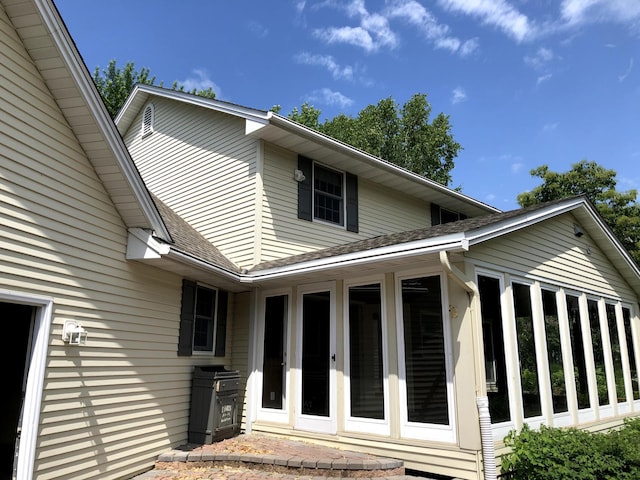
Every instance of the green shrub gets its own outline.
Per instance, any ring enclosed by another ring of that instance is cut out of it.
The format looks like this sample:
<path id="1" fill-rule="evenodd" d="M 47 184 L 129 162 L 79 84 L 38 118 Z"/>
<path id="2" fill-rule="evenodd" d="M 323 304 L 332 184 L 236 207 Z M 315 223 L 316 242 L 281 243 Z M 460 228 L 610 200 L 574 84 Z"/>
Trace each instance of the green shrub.
<path id="1" fill-rule="evenodd" d="M 512 450 L 502 457 L 502 471 L 505 478 L 511 480 L 628 480 L 640 478 L 640 417 L 632 420 L 626 420 L 621 428 L 602 433 L 594 433 L 574 428 L 553 428 L 542 425 L 539 431 L 533 431 L 526 424 L 519 433 L 512 430 L 505 438 L 505 445 Z"/>

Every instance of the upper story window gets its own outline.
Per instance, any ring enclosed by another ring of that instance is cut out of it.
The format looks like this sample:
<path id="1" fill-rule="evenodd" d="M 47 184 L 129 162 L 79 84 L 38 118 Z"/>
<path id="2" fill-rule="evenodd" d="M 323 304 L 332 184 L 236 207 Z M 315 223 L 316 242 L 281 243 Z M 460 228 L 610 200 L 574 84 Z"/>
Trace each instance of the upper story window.
<path id="1" fill-rule="evenodd" d="M 191 281 L 183 280 L 181 316 L 178 351 L 178 355 L 191 355 L 195 352 L 208 353 L 218 356 L 225 356 L 227 309 L 228 295 L 225 291 L 201 285 Z"/>
<path id="2" fill-rule="evenodd" d="M 463 214 L 454 211 L 448 210 L 432 202 L 431 207 L 431 222 L 432 226 L 443 224 L 465 219 L 468 217 Z"/>
<path id="3" fill-rule="evenodd" d="M 343 186 L 344 182 L 344 175 L 337 171 L 315 164 L 314 167 L 314 218 L 344 226 L 344 190 Z"/>
<path id="4" fill-rule="evenodd" d="M 302 175 L 297 176 L 298 184 L 298 218 L 309 221 L 319 221 L 345 227 L 349 231 L 358 233 L 358 180 L 356 176 L 347 172 L 341 172 L 316 163 L 312 160 L 305 157 L 299 156 L 298 163 L 298 169 Z"/>
<path id="5" fill-rule="evenodd" d="M 153 104 L 148 104 L 145 108 L 143 114 L 142 121 L 141 134 L 143 138 L 153 133 L 154 129 L 154 123 L 155 109 Z"/>

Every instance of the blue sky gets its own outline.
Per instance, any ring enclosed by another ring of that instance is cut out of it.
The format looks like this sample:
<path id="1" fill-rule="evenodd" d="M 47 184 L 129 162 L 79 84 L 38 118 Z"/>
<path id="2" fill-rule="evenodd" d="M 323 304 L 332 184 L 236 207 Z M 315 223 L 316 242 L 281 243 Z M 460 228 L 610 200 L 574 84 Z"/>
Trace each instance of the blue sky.
<path id="1" fill-rule="evenodd" d="M 343 113 L 354 116 L 365 107 L 391 96 L 400 106 L 415 93 L 425 93 L 433 109 L 432 118 L 441 112 L 449 116 L 454 138 L 464 147 L 455 161 L 452 187 L 460 186 L 464 193 L 503 210 L 517 208 L 516 195 L 541 183 L 528 172 L 545 163 L 554 171 L 568 171 L 573 163 L 587 158 L 616 171 L 619 191 L 640 188 L 640 51 L 640 0 L 327 0 L 315 1 L 293 0 L 174 1 L 112 0 L 108 1 L 54 0 L 90 72 L 114 59 L 120 67 L 133 60 L 137 68 L 145 67 L 168 87 L 176 80 L 188 88 L 213 88 L 220 99 L 263 110 L 281 104 L 283 115 L 307 101 L 322 111 L 321 120 Z"/>

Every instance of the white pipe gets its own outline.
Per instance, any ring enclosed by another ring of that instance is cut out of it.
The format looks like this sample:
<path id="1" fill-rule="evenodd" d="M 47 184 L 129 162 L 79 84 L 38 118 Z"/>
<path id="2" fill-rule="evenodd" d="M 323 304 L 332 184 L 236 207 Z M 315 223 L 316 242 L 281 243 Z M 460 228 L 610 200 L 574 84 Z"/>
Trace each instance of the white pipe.
<path id="1" fill-rule="evenodd" d="M 484 396 L 480 396 L 476 398 L 479 413 L 481 437 L 481 441 L 483 454 L 484 474 L 485 480 L 496 480 L 497 476 L 495 457 L 495 453 L 491 420 L 488 397 Z"/>
<path id="2" fill-rule="evenodd" d="M 496 480 L 497 478 L 495 459 L 495 449 L 491 424 L 491 418 L 489 408 L 489 403 L 484 388 L 484 373 L 476 366 L 475 370 L 476 384 L 476 403 L 478 408 L 481 438 L 482 452 L 484 468 L 484 480 Z M 483 360 L 477 350 L 482 334 L 479 327 L 481 320 L 478 316 L 479 308 L 474 308 L 474 302 L 479 299 L 479 292 L 475 283 L 467 279 L 461 271 L 450 263 L 449 257 L 446 251 L 440 251 L 440 261 L 443 268 L 451 278 L 459 284 L 469 295 L 469 303 L 473 325 L 474 347 L 474 360 L 483 364 Z"/>

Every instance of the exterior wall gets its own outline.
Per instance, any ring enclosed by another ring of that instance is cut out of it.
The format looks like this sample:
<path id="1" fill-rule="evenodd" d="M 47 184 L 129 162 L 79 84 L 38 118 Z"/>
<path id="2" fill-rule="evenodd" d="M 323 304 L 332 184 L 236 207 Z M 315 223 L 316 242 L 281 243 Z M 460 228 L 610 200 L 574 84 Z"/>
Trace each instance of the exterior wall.
<path id="1" fill-rule="evenodd" d="M 498 267 L 501 271 L 514 272 L 544 279 L 559 285 L 576 288 L 615 298 L 621 298 L 630 301 L 636 301 L 634 294 L 628 284 L 611 265 L 595 242 L 588 235 L 578 238 L 573 235 L 573 224 L 577 222 L 571 214 L 565 214 L 553 220 L 472 247 L 466 255 L 467 259 L 479 265 L 487 265 Z"/>
<path id="2" fill-rule="evenodd" d="M 397 315 L 402 309 L 398 307 L 397 288 L 398 275 L 437 275 L 442 273 L 439 260 L 433 257 L 416 260 L 415 265 L 423 266 L 410 271 L 387 272 L 375 276 L 324 283 L 317 287 L 321 290 L 332 288 L 335 294 L 336 396 L 337 434 L 310 432 L 296 425 L 296 404 L 300 386 L 296 363 L 301 355 L 298 336 L 300 325 L 300 293 L 315 290 L 307 285 L 264 291 L 265 295 L 286 295 L 290 296 L 287 358 L 289 362 L 287 371 L 288 389 L 285 415 L 260 412 L 260 380 L 254 382 L 253 398 L 255 403 L 251 428 L 253 432 L 278 435 L 403 460 L 407 468 L 468 480 L 481 478 L 481 448 L 477 408 L 475 402 L 474 351 L 471 315 L 468 294 L 453 281 L 441 278 L 445 297 L 449 302 L 449 317 L 444 320 L 450 322 L 451 365 L 453 376 L 453 411 L 455 430 L 455 441 L 420 440 L 403 436 L 399 412 L 402 407 L 400 377 L 398 338 L 402 341 L 403 335 Z M 362 285 L 379 282 L 383 284 L 383 302 L 386 336 L 389 414 L 389 434 L 383 434 L 352 430 L 347 424 L 348 380 L 345 363 L 350 352 L 346 343 L 348 299 L 347 288 L 351 285 Z M 261 344 L 264 326 L 260 323 L 264 312 L 259 307 L 258 320 L 255 330 L 258 336 L 255 354 L 255 371 L 261 370 Z"/>
<path id="3" fill-rule="evenodd" d="M 355 241 L 380 235 L 430 226 L 430 205 L 360 178 L 358 187 L 359 199 L 359 233 L 348 232 L 345 228 L 316 222 L 311 222 L 298 219 L 297 212 L 298 199 L 297 184 L 293 179 L 293 172 L 297 167 L 297 154 L 268 144 L 264 147 L 263 200 L 263 214 L 261 256 L 259 261 L 266 261 Z"/>
<path id="4" fill-rule="evenodd" d="M 206 363 L 210 358 L 176 357 L 180 307 L 180 277 L 125 259 L 127 232 L 116 210 L 5 15 L 0 8 L 0 62 L 3 80 L 0 84 L 0 117 L 2 172 L 0 176 L 0 210 L 2 218 L 0 237 L 0 298 L 3 303 L 35 296 L 51 300 L 50 334 L 34 352 L 34 356 L 43 356 L 42 398 L 36 444 L 34 479 L 122 479 L 151 467 L 159 454 L 186 441 L 192 363 Z M 68 319 L 79 321 L 89 334 L 86 346 L 67 346 L 61 339 L 63 322 Z M 28 382 L 35 381 L 31 370 Z"/>
<path id="5" fill-rule="evenodd" d="M 244 135 L 244 120 L 232 116 L 156 97 L 152 102 L 154 106 L 154 132 L 143 138 L 141 134 L 142 110 L 124 136 L 125 142 L 143 178 L 149 189 L 214 244 L 228 258 L 240 266 L 253 266 L 255 227 L 255 180 L 258 143 Z"/>
<path id="6" fill-rule="evenodd" d="M 632 389 L 626 347 L 633 347 L 637 372 L 640 352 L 640 321 L 637 308 L 638 300 L 630 286 L 608 260 L 593 239 L 586 234 L 579 238 L 574 235 L 573 226 L 576 220 L 572 214 L 564 214 L 554 219 L 473 247 L 465 254 L 469 273 L 475 268 L 477 273 L 500 279 L 502 297 L 500 301 L 505 350 L 504 360 L 500 359 L 506 366 L 509 385 L 510 421 L 493 424 L 493 432 L 498 460 L 507 451 L 503 443 L 504 436 L 512 429 L 519 429 L 525 422 L 535 429 L 541 424 L 559 427 L 574 426 L 595 431 L 602 431 L 621 425 L 625 417 L 640 415 L 640 401 Z M 529 286 L 532 308 L 531 315 L 536 345 L 537 375 L 541 414 L 524 418 L 521 379 L 522 362 L 518 355 L 518 331 L 515 327 L 515 316 L 512 288 L 513 282 Z M 566 410 L 554 411 L 553 394 L 549 379 L 551 369 L 547 351 L 549 339 L 540 294 L 543 289 L 555 293 L 557 304 L 557 333 L 562 355 L 563 371 L 566 382 Z M 595 323 L 601 332 L 596 336 L 603 349 L 603 363 L 606 375 L 605 402 L 598 399 L 599 386 L 596 379 L 592 341 L 592 321 L 588 318 L 587 299 L 597 303 L 599 320 Z M 574 372 L 578 370 L 575 361 L 576 352 L 584 352 L 585 366 L 582 374 L 588 381 L 589 406 L 579 407 L 576 393 Z M 583 340 L 576 343 L 572 340 L 568 315 L 564 300 L 567 294 L 578 299 L 580 310 L 577 321 L 581 326 Z M 631 317 L 632 345 L 627 345 L 623 332 L 624 325 L 620 317 L 622 307 L 629 308 Z M 622 368 L 613 364 L 610 327 L 620 343 L 619 349 Z M 613 328 L 606 316 L 605 303 L 615 307 L 618 313 Z M 626 376 L 623 399 L 616 391 L 615 380 Z"/>

